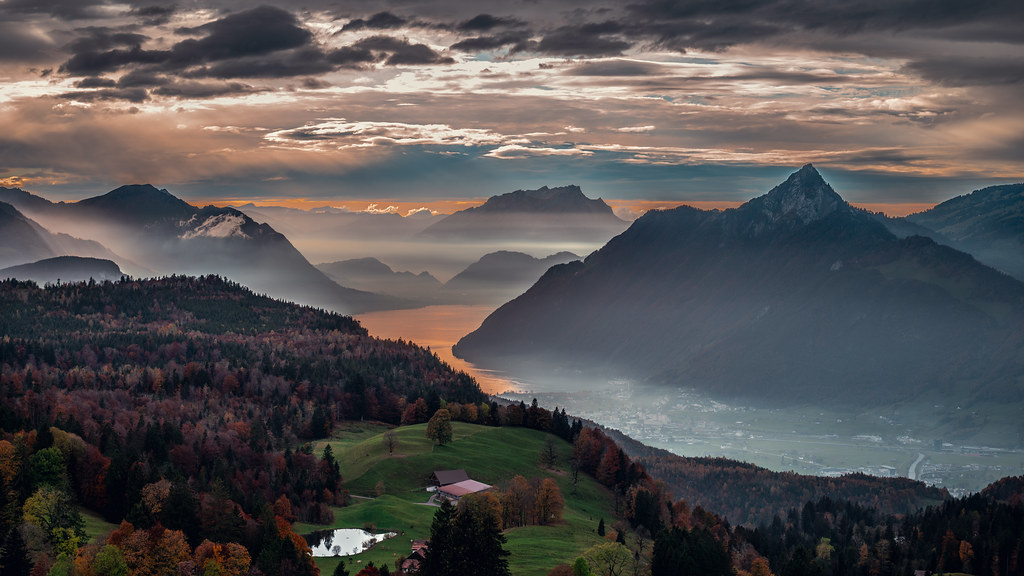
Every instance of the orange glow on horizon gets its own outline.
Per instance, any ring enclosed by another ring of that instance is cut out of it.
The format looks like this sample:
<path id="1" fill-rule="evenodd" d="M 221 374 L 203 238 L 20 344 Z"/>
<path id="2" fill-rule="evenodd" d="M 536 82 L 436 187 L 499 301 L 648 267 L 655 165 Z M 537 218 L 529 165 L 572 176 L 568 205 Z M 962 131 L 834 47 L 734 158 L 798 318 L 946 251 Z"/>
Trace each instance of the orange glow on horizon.
<path id="1" fill-rule="evenodd" d="M 280 207 L 304 210 L 310 210 L 327 207 L 348 210 L 352 212 L 385 213 L 395 213 L 403 216 L 425 208 L 436 214 L 448 214 L 482 204 L 487 198 L 432 200 L 415 201 L 384 199 L 330 199 L 284 198 L 255 199 L 247 198 L 222 198 L 218 199 L 189 199 L 194 205 L 237 206 L 250 203 L 260 207 Z"/>
<path id="2" fill-rule="evenodd" d="M 899 217 L 928 210 L 936 206 L 936 203 L 851 203 L 851 205 L 873 212 L 881 212 L 891 217 Z"/>
<path id="3" fill-rule="evenodd" d="M 219 199 L 189 199 L 194 205 L 236 206 L 251 203 L 259 207 L 279 207 L 308 210 L 326 207 L 349 210 L 353 212 L 382 213 L 395 213 L 404 216 L 424 208 L 435 214 L 448 214 L 483 204 L 487 198 L 451 199 L 418 201 L 383 199 L 332 199 L 284 198 L 256 199 L 239 198 L 223 198 Z M 650 210 L 675 208 L 685 204 L 702 210 L 724 210 L 739 207 L 743 202 L 737 201 L 696 201 L 605 199 L 607 203 L 620 218 L 632 220 Z M 881 212 L 891 217 L 900 217 L 934 208 L 935 203 L 872 203 L 852 202 L 851 205 L 873 212 Z"/>

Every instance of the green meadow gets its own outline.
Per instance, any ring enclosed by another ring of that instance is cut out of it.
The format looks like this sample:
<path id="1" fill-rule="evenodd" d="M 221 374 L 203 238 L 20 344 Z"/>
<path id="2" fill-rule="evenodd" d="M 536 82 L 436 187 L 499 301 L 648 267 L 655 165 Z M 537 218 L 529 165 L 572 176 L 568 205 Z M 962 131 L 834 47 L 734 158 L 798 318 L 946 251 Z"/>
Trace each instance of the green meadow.
<path id="1" fill-rule="evenodd" d="M 430 495 L 425 489 L 428 477 L 435 470 L 464 468 L 472 479 L 502 488 L 514 476 L 555 478 L 566 501 L 562 521 L 559 525 L 519 527 L 505 531 L 511 571 L 516 575 L 545 575 L 557 563 L 570 563 L 587 549 L 604 541 L 595 532 L 601 517 L 610 528 L 617 520 L 611 493 L 590 477 L 581 473 L 575 492 L 568 464 L 572 446 L 558 438 L 539 431 L 520 428 L 497 428 L 454 422 L 453 441 L 445 446 L 437 446 L 425 436 L 426 424 L 394 428 L 398 442 L 394 453 L 389 455 L 383 443 L 384 425 L 362 425 L 337 431 L 331 439 L 318 442 L 313 446 L 318 455 L 329 443 L 341 467 L 344 486 L 353 497 L 351 505 L 334 509 L 335 521 L 330 527 L 298 523 L 294 530 L 301 534 L 324 529 L 373 527 L 375 532 L 393 531 L 401 534 L 363 553 L 344 558 L 352 574 L 371 560 L 376 566 L 386 562 L 394 569 L 394 559 L 411 553 L 411 539 L 429 539 L 430 524 L 436 507 L 425 505 Z M 540 466 L 539 457 L 550 437 L 558 454 L 558 461 L 553 470 Z M 322 574 L 330 575 L 339 561 L 334 558 L 317 559 Z M 376 495 L 379 484 L 384 494 Z"/>

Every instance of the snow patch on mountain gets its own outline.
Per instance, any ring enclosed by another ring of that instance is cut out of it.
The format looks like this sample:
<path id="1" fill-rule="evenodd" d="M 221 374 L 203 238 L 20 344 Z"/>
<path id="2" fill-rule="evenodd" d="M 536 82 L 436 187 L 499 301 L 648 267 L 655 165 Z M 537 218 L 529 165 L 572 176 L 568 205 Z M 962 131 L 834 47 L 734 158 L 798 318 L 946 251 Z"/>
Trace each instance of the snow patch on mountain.
<path id="1" fill-rule="evenodd" d="M 244 216 L 237 213 L 226 213 L 210 217 L 200 222 L 198 217 L 194 216 L 187 221 L 182 222 L 181 227 L 189 229 L 181 234 L 180 238 L 185 240 L 202 237 L 215 238 L 227 238 L 231 237 L 250 238 L 243 232 L 242 227 L 245 222 Z"/>

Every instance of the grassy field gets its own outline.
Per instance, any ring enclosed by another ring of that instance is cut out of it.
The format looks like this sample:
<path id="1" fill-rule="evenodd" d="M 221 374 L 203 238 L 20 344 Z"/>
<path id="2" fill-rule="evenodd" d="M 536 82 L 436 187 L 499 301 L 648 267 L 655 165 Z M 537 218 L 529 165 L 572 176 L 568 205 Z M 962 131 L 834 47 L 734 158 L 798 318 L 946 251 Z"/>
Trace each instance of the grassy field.
<path id="1" fill-rule="evenodd" d="M 78 508 L 85 523 L 84 529 L 86 533 L 86 542 L 91 542 L 97 539 L 106 537 L 109 533 L 118 528 L 118 525 L 107 522 L 98 514 L 84 508 Z"/>
<path id="2" fill-rule="evenodd" d="M 588 548 L 603 541 L 596 533 L 597 522 L 603 517 L 609 527 L 616 519 L 610 493 L 591 478 L 582 475 L 575 494 L 568 472 L 569 444 L 542 432 L 518 428 L 494 428 L 455 422 L 453 428 L 453 442 L 443 447 L 436 446 L 425 437 L 425 425 L 395 428 L 399 444 L 394 455 L 388 455 L 382 442 L 383 426 L 373 435 L 370 425 L 354 430 L 340 430 L 331 440 L 316 443 L 317 454 L 329 442 L 341 466 L 344 486 L 356 497 L 351 506 L 335 509 L 335 523 L 329 527 L 298 524 L 293 528 L 302 535 L 323 528 L 360 528 L 373 524 L 377 531 L 396 531 L 402 534 L 356 556 L 346 557 L 346 564 L 351 567 L 364 565 L 368 562 L 393 564 L 394 558 L 410 553 L 410 539 L 427 539 L 435 508 L 424 505 L 429 495 L 425 490 L 427 477 L 435 470 L 464 468 L 473 479 L 500 487 L 514 476 L 556 478 L 566 502 L 561 525 L 524 527 L 505 530 L 512 573 L 518 576 L 545 575 L 557 563 L 570 563 Z M 549 436 L 553 439 L 560 458 L 555 470 L 547 470 L 539 465 L 538 457 Z M 330 575 L 339 561 L 329 557 L 317 561 L 322 573 Z M 385 494 L 375 498 L 375 486 L 383 481 Z"/>

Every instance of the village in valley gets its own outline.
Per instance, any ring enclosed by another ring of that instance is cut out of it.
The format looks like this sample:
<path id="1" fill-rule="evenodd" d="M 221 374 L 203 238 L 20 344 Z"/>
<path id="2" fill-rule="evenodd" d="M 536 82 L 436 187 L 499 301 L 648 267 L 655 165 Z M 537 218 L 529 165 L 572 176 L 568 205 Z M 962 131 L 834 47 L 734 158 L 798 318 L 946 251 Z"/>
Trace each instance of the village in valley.
<path id="1" fill-rule="evenodd" d="M 954 497 L 973 493 L 1001 477 L 1024 473 L 1024 444 L 1017 438 L 1021 432 L 1013 430 L 1001 438 L 984 438 L 1002 443 L 987 446 L 974 439 L 969 441 L 933 436 L 942 432 L 920 425 L 921 415 L 909 411 L 848 415 L 812 409 L 757 408 L 723 403 L 691 390 L 670 390 L 635 385 L 620 379 L 584 391 L 562 392 L 507 392 L 501 396 L 515 402 L 539 399 L 542 405 L 559 405 L 587 420 L 620 432 L 648 446 L 664 449 L 684 457 L 718 456 L 749 462 L 772 470 L 831 477 L 857 473 L 881 477 L 907 477 L 947 489 Z M 937 414 L 952 413 L 962 419 L 975 417 L 956 408 L 933 404 L 930 410 Z M 530 386 L 517 381 L 523 390 Z"/>

